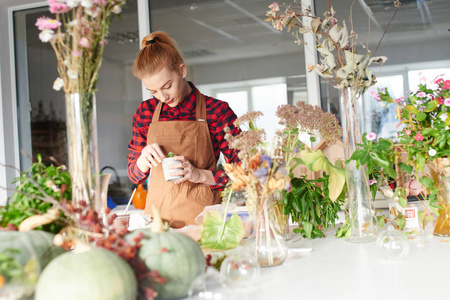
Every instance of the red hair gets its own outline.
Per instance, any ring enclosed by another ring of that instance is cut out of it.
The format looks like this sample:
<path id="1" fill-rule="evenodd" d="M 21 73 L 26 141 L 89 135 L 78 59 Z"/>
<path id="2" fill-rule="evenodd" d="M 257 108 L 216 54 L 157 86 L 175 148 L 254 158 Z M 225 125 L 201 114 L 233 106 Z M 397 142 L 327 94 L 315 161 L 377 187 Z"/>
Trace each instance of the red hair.
<path id="1" fill-rule="evenodd" d="M 132 71 L 133 75 L 140 79 L 147 75 L 152 74 L 167 66 L 172 70 L 179 71 L 180 64 L 184 63 L 181 52 L 173 39 L 167 33 L 160 31 L 156 31 L 143 38 L 141 45 L 142 49 L 138 53 L 134 63 Z"/>

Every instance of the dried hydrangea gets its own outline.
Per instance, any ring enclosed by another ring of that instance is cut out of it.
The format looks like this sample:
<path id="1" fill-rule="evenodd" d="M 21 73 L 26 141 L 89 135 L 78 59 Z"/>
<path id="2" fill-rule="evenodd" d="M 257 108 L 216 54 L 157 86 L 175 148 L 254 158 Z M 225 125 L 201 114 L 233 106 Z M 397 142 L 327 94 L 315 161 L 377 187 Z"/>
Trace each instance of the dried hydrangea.
<path id="1" fill-rule="evenodd" d="M 332 144 L 339 140 L 342 135 L 342 129 L 335 115 L 328 112 L 324 112 L 320 107 L 311 105 L 305 102 L 299 101 L 294 105 L 288 104 L 279 106 L 277 109 L 276 114 L 280 120 L 280 124 L 284 126 L 287 131 L 292 131 L 298 128 L 298 130 L 321 138 L 330 144 Z"/>

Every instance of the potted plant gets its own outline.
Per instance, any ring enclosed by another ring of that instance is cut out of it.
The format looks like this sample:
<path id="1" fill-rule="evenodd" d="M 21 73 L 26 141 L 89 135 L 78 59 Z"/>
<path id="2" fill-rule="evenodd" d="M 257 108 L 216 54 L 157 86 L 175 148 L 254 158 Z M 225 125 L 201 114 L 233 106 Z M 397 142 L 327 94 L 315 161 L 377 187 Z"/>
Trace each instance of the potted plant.
<path id="1" fill-rule="evenodd" d="M 169 182 L 173 182 L 184 177 L 181 175 L 171 175 L 171 173 L 183 170 L 179 168 L 174 169 L 170 169 L 169 166 L 179 163 L 180 161 L 174 159 L 175 155 L 173 152 L 169 152 L 167 156 L 167 157 L 162 160 L 162 164 L 165 180 L 165 181 Z"/>

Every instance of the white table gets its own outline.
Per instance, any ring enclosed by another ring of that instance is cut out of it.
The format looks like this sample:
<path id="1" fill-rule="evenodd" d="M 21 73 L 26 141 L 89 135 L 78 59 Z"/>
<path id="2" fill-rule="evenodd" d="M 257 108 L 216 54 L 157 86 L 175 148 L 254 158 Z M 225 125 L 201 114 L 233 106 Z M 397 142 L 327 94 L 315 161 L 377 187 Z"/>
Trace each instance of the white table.
<path id="1" fill-rule="evenodd" d="M 379 255 L 375 242 L 360 244 L 351 243 L 334 237 L 334 229 L 331 229 L 326 238 L 310 240 L 304 239 L 298 240 L 299 236 L 294 236 L 289 243 L 289 247 L 313 248 L 312 253 L 290 255 L 282 265 L 269 268 L 261 268 L 261 275 L 259 281 L 253 288 L 239 289 L 233 290 L 227 299 L 251 300 L 256 299 L 343 299 L 347 300 L 352 299 L 450 299 L 450 294 L 447 290 L 450 286 L 450 242 L 441 242 L 442 238 L 432 237 L 425 237 L 421 240 L 410 241 L 410 252 L 405 261 L 385 262 Z"/>

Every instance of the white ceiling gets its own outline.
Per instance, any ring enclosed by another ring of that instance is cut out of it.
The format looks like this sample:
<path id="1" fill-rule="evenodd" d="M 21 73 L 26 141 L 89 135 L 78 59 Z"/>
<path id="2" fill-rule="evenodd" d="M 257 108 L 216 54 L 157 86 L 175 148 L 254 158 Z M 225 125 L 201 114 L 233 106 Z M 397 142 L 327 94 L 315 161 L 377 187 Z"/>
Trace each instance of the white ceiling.
<path id="1" fill-rule="evenodd" d="M 272 1 L 262 0 L 199 0 L 195 1 L 179 0 L 150 0 L 152 30 L 163 30 L 171 34 L 184 52 L 187 63 L 191 65 L 206 64 L 214 62 L 237 60 L 250 57 L 262 57 L 302 51 L 302 47 L 297 46 L 294 42 L 295 38 L 290 33 L 274 31 L 270 23 L 264 22 L 266 12 Z M 384 45 L 389 44 L 408 43 L 420 39 L 432 40 L 450 37 L 450 0 L 401 0 L 402 4 L 383 41 Z M 354 28 L 359 35 L 361 42 L 366 43 L 369 35 L 370 48 L 374 49 L 395 11 L 394 0 L 331 0 L 337 13 L 336 17 L 340 20 L 345 19 L 349 22 L 350 6 L 354 2 L 352 12 Z M 137 36 L 137 21 L 135 3 L 131 1 L 128 6 L 133 13 L 125 14 L 122 21 L 114 21 L 112 25 L 113 37 L 119 33 Z M 116 45 L 111 45 L 110 53 L 114 53 L 114 59 L 130 60 L 134 58 L 138 50 L 137 42 L 131 45 L 119 45 L 116 40 Z M 328 0 L 316 0 L 316 11 L 319 16 L 328 8 Z"/>

